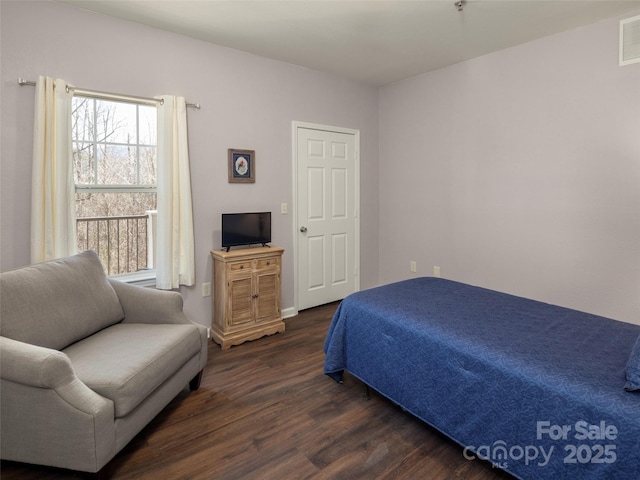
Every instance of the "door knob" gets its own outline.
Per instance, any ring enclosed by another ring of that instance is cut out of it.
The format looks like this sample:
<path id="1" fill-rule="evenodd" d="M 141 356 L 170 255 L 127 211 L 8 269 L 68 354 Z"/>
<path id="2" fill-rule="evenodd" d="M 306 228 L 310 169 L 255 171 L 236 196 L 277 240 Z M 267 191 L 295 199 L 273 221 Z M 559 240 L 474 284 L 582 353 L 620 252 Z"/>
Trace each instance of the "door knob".
<path id="1" fill-rule="evenodd" d="M 300 228 L 300 232 L 305 233 L 307 232 L 307 228 L 305 226 L 301 226 Z"/>

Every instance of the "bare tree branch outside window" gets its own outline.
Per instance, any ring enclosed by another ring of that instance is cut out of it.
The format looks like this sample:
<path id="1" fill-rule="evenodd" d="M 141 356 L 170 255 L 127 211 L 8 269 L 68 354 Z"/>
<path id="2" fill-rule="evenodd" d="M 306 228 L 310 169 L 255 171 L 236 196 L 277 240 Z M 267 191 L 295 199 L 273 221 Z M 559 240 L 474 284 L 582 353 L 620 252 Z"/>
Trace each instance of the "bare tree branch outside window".
<path id="1" fill-rule="evenodd" d="M 157 123 L 156 108 L 148 105 L 112 101 L 75 96 L 72 105 L 72 134 L 74 177 L 76 188 L 76 212 L 78 220 L 78 245 L 80 250 L 93 249 L 97 251 L 109 275 L 136 272 L 150 267 L 148 248 L 151 232 L 147 212 L 156 210 L 157 160 Z"/>

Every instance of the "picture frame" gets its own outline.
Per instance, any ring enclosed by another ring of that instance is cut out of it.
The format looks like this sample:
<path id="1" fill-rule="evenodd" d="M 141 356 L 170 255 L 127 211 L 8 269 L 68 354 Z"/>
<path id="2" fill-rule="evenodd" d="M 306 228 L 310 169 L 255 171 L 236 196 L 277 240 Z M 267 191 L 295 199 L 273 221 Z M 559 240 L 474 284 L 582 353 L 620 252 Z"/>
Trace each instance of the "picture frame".
<path id="1" fill-rule="evenodd" d="M 228 149 L 228 183 L 255 183 L 255 150 L 233 149 Z"/>

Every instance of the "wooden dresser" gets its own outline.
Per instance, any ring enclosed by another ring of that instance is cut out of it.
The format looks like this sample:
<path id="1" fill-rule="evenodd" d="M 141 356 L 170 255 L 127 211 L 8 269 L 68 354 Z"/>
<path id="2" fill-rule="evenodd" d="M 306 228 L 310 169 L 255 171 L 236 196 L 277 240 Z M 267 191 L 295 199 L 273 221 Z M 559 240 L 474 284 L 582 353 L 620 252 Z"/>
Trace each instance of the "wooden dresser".
<path id="1" fill-rule="evenodd" d="M 211 332 L 212 339 L 224 349 L 251 340 L 284 331 L 285 327 L 281 314 L 281 260 L 284 249 L 279 247 L 260 247 L 223 251 L 211 251 L 213 262 L 213 318 Z"/>

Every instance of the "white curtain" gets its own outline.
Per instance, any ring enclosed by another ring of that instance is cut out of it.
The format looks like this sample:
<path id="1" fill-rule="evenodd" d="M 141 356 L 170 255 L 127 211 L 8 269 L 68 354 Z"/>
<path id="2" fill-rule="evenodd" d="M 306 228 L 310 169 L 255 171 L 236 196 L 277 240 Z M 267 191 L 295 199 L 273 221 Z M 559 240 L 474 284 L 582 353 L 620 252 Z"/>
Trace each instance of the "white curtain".
<path id="1" fill-rule="evenodd" d="M 192 205 L 187 133 L 186 104 L 184 97 L 162 96 L 163 103 L 158 107 L 158 175 L 157 212 L 156 287 L 160 289 L 173 289 L 183 285 L 193 285 L 195 281 L 195 270 Z"/>
<path id="2" fill-rule="evenodd" d="M 36 263 L 71 255 L 77 252 L 75 208 L 75 189 L 74 185 L 71 137 L 71 100 L 72 94 L 67 92 L 66 82 L 48 77 L 39 76 L 36 82 L 33 149 L 31 229 L 31 262 Z"/>

